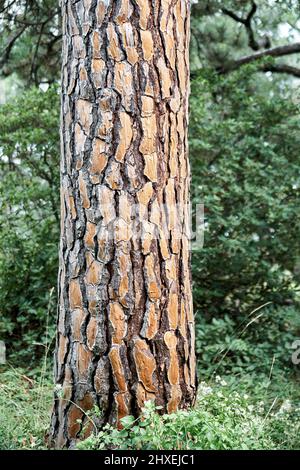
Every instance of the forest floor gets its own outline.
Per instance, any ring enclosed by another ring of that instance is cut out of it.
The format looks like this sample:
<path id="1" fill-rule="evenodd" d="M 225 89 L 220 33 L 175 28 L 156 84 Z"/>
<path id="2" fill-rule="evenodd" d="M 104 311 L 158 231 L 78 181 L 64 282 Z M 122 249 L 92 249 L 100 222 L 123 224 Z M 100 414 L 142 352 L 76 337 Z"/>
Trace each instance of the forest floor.
<path id="1" fill-rule="evenodd" d="M 249 375 L 242 378 L 232 376 L 222 377 L 216 376 L 213 381 L 200 383 L 198 400 L 194 410 L 186 412 L 179 412 L 174 415 L 159 417 L 151 405 L 146 407 L 144 421 L 125 419 L 124 430 L 120 431 L 110 428 L 94 436 L 79 444 L 79 448 L 88 450 L 106 448 L 112 446 L 118 449 L 238 449 L 300 449 L 300 391 L 299 382 L 292 380 L 288 382 L 271 378 L 264 383 Z M 0 449 L 46 449 L 46 438 L 52 403 L 52 391 L 51 374 L 42 367 L 31 371 L 24 368 L 16 368 L 9 364 L 0 368 Z"/>

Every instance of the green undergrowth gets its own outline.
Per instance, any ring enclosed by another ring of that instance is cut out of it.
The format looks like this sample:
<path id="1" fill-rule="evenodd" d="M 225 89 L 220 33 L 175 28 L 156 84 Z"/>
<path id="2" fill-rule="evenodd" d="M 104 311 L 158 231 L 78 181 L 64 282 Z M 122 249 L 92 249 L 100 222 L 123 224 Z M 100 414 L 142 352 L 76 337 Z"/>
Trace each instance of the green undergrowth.
<path id="1" fill-rule="evenodd" d="M 77 448 L 84 450 L 106 449 L 161 450 L 180 449 L 191 450 L 222 450 L 239 449 L 243 450 L 268 449 L 300 449 L 299 432 L 300 402 L 292 402 L 288 400 L 275 400 L 270 405 L 261 399 L 253 401 L 249 395 L 236 392 L 223 380 L 218 377 L 218 382 L 211 386 L 204 383 L 200 384 L 197 403 L 194 409 L 161 416 L 157 412 L 153 403 L 147 401 L 141 418 L 136 419 L 132 416 L 128 416 L 122 419 L 123 429 L 118 430 L 108 425 L 104 430 L 78 444 Z"/>
<path id="2" fill-rule="evenodd" d="M 21 368 L 14 368 L 11 366 L 2 366 L 0 369 L 0 449 L 9 450 L 18 449 L 31 450 L 46 449 L 46 435 L 49 424 L 52 396 L 52 384 L 48 373 L 41 372 L 38 368 L 33 370 L 28 370 Z"/>

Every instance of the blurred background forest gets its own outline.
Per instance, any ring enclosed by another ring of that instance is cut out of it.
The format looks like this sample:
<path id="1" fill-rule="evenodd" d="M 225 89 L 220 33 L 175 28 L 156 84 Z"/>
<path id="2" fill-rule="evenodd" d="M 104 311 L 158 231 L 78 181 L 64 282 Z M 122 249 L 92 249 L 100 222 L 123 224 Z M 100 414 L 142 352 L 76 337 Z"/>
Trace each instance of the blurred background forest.
<path id="1" fill-rule="evenodd" d="M 201 390 L 210 390 L 203 406 L 208 414 L 197 415 L 199 432 L 190 430 L 196 448 L 228 448 L 251 447 L 299 448 L 300 384 L 299 365 L 292 363 L 293 344 L 300 336 L 300 217 L 300 131 L 299 108 L 300 52 L 300 6 L 297 0 L 201 0 L 192 2 L 190 131 L 190 157 L 192 169 L 192 202 L 205 205 L 205 227 L 204 248 L 193 252 L 192 262 L 197 354 Z M 7 364 L 0 366 L 0 415 L 0 448 L 38 448 L 43 446 L 42 429 L 46 426 L 51 392 L 49 373 L 54 342 L 59 230 L 59 92 L 61 37 L 60 26 L 60 11 L 56 0 L 0 0 L 0 334 L 7 347 Z M 257 427 L 256 418 L 262 427 L 254 440 L 239 442 L 238 433 L 247 425 Z M 40 415 L 37 422 L 32 418 L 37 402 Z M 202 432 L 208 422 L 211 427 L 209 432 Z"/>

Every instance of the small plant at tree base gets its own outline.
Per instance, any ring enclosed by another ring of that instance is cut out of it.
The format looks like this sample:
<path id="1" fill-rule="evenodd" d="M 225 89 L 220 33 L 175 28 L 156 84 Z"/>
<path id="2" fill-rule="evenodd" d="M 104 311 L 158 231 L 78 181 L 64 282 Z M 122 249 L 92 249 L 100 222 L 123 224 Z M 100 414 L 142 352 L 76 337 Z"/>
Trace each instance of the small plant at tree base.
<path id="1" fill-rule="evenodd" d="M 260 449 L 275 449 L 284 448 L 289 440 L 293 442 L 292 446 L 297 446 L 297 438 L 293 438 L 294 433 L 299 429 L 299 424 L 291 419 L 291 413 L 275 411 L 271 414 L 264 403 L 253 405 L 247 395 L 242 395 L 231 390 L 222 379 L 218 379 L 219 383 L 212 386 L 204 383 L 200 384 L 198 401 L 194 409 L 179 412 L 168 415 L 159 415 L 157 407 L 150 401 L 146 403 L 140 418 L 126 416 L 121 421 L 124 429 L 119 430 L 109 424 L 96 435 L 94 434 L 77 445 L 77 449 L 85 450 L 116 449 L 148 450 L 197 449 L 201 450 Z"/>

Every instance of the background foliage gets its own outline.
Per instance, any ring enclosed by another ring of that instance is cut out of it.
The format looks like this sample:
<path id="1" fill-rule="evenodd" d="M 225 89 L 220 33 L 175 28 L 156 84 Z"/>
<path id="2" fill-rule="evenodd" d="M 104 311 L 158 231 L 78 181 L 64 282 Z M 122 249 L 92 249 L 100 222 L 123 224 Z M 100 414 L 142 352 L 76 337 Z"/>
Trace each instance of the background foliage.
<path id="1" fill-rule="evenodd" d="M 44 354 L 43 346 L 45 339 L 47 315 L 51 314 L 50 326 L 54 329 L 53 314 L 55 310 L 55 291 L 57 272 L 59 225 L 59 148 L 58 129 L 59 97 L 56 88 L 50 88 L 47 92 L 35 89 L 25 92 L 13 102 L 8 103 L 0 108 L 0 142 L 1 154 L 0 171 L 1 175 L 0 186 L 1 211 L 0 218 L 0 310 L 1 314 L 0 329 L 0 336 L 6 343 L 10 359 L 17 357 L 22 361 L 34 360 L 36 355 Z"/>
<path id="2" fill-rule="evenodd" d="M 194 201 L 205 204 L 205 237 L 204 248 L 193 256 L 193 268 L 196 306 L 212 315 L 228 312 L 240 314 L 268 301 L 283 305 L 295 298 L 299 276 L 298 270 L 300 225 L 298 204 L 300 191 L 299 138 L 300 123 L 297 92 L 291 89 L 287 83 L 271 82 L 264 77 L 257 81 L 257 76 L 253 74 L 252 65 L 223 78 L 206 72 L 192 83 L 190 138 Z"/>

